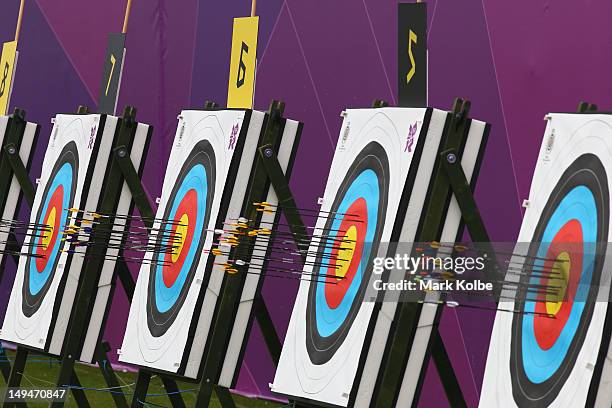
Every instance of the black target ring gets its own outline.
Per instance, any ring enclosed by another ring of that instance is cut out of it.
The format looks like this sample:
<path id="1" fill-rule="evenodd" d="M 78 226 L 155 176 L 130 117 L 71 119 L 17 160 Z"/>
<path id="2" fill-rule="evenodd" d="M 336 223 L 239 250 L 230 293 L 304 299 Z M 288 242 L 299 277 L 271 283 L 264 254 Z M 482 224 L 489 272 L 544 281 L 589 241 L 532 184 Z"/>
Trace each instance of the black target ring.
<path id="1" fill-rule="evenodd" d="M 205 242 L 215 186 L 216 159 L 213 148 L 208 141 L 202 140 L 195 145 L 185 161 L 178 175 L 164 212 L 162 229 L 167 235 L 160 234 L 155 242 L 156 247 L 169 246 L 168 233 L 176 233 L 176 224 L 187 225 L 178 236 L 184 236 L 187 241 L 183 241 L 179 255 L 167 253 L 154 254 L 154 259 L 161 263 L 152 263 L 149 269 L 149 276 L 147 302 L 147 323 L 152 336 L 159 337 L 165 334 L 175 320 L 184 303 L 196 272 Z M 181 219 L 189 221 L 180 223 Z"/>
<path id="2" fill-rule="evenodd" d="M 389 167 L 387 155 L 383 147 L 378 142 L 370 142 L 360 152 L 349 168 L 346 175 L 337 191 L 324 227 L 324 237 L 318 247 L 308 293 L 306 312 L 306 347 L 311 362 L 316 365 L 325 364 L 332 358 L 343 343 L 361 307 L 372 271 L 373 259 L 377 254 L 384 226 L 389 190 Z M 352 222 L 347 208 L 364 210 L 368 218 L 363 233 L 353 232 L 363 246 L 354 251 L 349 269 L 351 279 L 342 293 L 329 296 L 329 279 L 322 278 L 333 274 L 329 266 L 329 254 L 342 238 L 339 234 L 348 233 L 339 226 L 348 225 L 356 231 L 360 228 L 359 224 Z M 333 307 L 328 306 L 333 302 Z"/>
<path id="3" fill-rule="evenodd" d="M 33 245 L 28 246 L 22 289 L 22 312 L 26 317 L 30 317 L 38 311 L 53 281 L 61 255 L 60 251 L 62 247 L 60 238 L 63 230 L 69 223 L 70 214 L 67 210 L 74 207 L 79 161 L 78 151 L 75 141 L 70 141 L 61 151 L 51 171 L 36 213 L 35 223 L 46 226 L 49 221 L 49 214 L 53 213 L 53 217 L 57 222 L 52 231 L 44 231 L 39 228 L 33 230 L 35 235 L 31 242 Z M 52 241 L 51 245 L 43 250 L 40 246 L 46 242 Z"/>
<path id="4" fill-rule="evenodd" d="M 560 365 L 550 373 L 543 373 L 543 378 L 549 376 L 547 380 L 534 382 L 528 376 L 524 362 L 524 354 L 527 350 L 523 350 L 525 322 L 528 328 L 530 322 L 525 319 L 535 319 L 523 314 L 515 314 L 512 321 L 510 367 L 513 397 L 519 407 L 538 407 L 550 405 L 556 398 L 565 384 L 575 365 L 580 351 L 584 345 L 585 338 L 592 318 L 604 260 L 602 255 L 606 250 L 609 220 L 609 196 L 607 176 L 601 161 L 594 154 L 585 154 L 576 159 L 566 170 L 553 190 L 536 226 L 528 252 L 528 260 L 537 255 L 547 229 L 559 206 L 563 204 L 563 200 L 578 189 L 588 189 L 592 194 L 596 208 L 596 223 L 597 227 L 596 242 L 597 253 L 594 258 L 590 289 L 587 298 L 582 300 L 584 307 L 580 315 L 579 322 Z M 524 310 L 528 302 L 523 295 L 518 298 L 516 305 L 518 310 Z M 520 283 L 530 283 L 532 269 L 530 272 L 521 276 Z M 541 370 L 546 370 L 547 366 L 542 366 Z"/>

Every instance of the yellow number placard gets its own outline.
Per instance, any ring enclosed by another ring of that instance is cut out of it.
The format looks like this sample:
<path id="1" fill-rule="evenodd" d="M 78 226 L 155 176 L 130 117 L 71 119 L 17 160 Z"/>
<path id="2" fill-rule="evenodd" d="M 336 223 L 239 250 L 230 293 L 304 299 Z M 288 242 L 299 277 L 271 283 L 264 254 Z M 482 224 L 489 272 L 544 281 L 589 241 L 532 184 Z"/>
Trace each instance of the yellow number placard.
<path id="1" fill-rule="evenodd" d="M 245 108 L 249 109 L 253 107 L 253 96 L 255 83 L 256 57 L 258 30 L 258 17 L 234 18 L 230 66 L 227 107 L 230 108 Z"/>
<path id="2" fill-rule="evenodd" d="M 5 115 L 7 112 L 9 103 L 9 99 L 12 88 L 11 86 L 12 82 L 16 55 L 17 41 L 12 41 L 3 43 L 2 53 L 0 60 L 0 115 Z"/>

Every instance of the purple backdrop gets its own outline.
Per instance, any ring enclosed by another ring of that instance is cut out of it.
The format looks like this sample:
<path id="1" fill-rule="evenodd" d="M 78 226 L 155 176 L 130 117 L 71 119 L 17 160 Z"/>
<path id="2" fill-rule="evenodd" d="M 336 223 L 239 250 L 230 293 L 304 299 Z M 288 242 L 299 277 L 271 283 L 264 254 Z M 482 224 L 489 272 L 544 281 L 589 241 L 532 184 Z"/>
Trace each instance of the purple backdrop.
<path id="1" fill-rule="evenodd" d="M 544 127 L 543 116 L 547 111 L 571 111 L 583 98 L 606 107 L 611 91 L 612 54 L 605 52 L 612 40 L 607 18 L 612 12 L 610 1 L 589 0 L 587 4 L 566 1 L 433 0 L 429 2 L 429 25 L 430 105 L 449 109 L 455 96 L 471 99 L 473 116 L 494 124 L 477 189 L 477 200 L 493 241 L 514 240 L 522 217 L 520 202 L 527 194 Z M 316 207 L 316 198 L 322 194 L 341 122 L 339 114 L 344 107 L 368 106 L 375 97 L 395 102 L 396 74 L 396 0 L 327 1 L 269 0 L 259 2 L 260 30 L 256 108 L 266 109 L 272 97 L 287 102 L 286 114 L 306 123 L 291 183 L 300 207 Z M 155 133 L 143 179 L 152 197 L 159 195 L 177 114 L 182 108 L 202 106 L 206 99 L 225 104 L 232 18 L 248 14 L 251 1 L 143 0 L 134 2 L 127 40 L 127 55 L 119 106 L 136 105 L 139 120 L 154 125 Z M 29 119 L 44 125 L 31 178 L 37 178 L 50 129 L 50 119 L 56 112 L 72 112 L 79 103 L 95 107 L 107 34 L 121 29 L 125 0 L 29 0 L 26 7 L 12 105 L 27 109 Z M 441 331 L 470 406 L 476 406 L 483 375 L 492 315 L 485 312 L 451 309 L 444 312 Z M 237 388 L 250 394 L 269 395 L 267 384 L 272 381 L 274 368 L 267 355 L 259 330 L 255 325 Z M 268 279 L 263 291 L 280 334 L 285 332 L 298 285 Z M 121 291 L 117 291 L 106 336 L 115 348 L 120 345 L 129 303 Z M 421 406 L 447 406 L 434 366 L 429 366 Z M 19 0 L 6 0 L 0 15 L 0 42 L 13 38 Z M 6 277 L 0 287 L 0 310 L 3 315 L 15 267 L 9 260 Z M 20 216 L 27 219 L 30 209 L 22 207 Z"/>

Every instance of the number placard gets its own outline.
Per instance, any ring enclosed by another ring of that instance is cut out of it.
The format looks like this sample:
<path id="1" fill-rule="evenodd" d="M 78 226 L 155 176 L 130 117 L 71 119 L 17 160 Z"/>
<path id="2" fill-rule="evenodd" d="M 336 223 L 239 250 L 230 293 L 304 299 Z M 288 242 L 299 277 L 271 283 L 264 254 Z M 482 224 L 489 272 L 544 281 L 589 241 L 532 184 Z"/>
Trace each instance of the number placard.
<path id="1" fill-rule="evenodd" d="M 12 41 L 3 43 L 1 58 L 0 59 L 0 115 L 5 115 L 8 111 L 12 86 L 13 75 L 16 61 L 17 51 L 16 52 L 17 45 L 17 41 Z"/>
<path id="2" fill-rule="evenodd" d="M 398 105 L 404 107 L 427 107 L 427 12 L 426 3 L 399 3 L 398 8 Z"/>
<path id="3" fill-rule="evenodd" d="M 125 34 L 121 33 L 110 33 L 104 63 L 104 68 L 103 73 L 98 101 L 98 112 L 112 115 L 116 112 L 116 107 L 119 90 L 125 50 Z"/>
<path id="4" fill-rule="evenodd" d="M 229 78 L 227 108 L 252 108 L 255 82 L 257 42 L 258 32 L 258 17 L 234 18 Z"/>

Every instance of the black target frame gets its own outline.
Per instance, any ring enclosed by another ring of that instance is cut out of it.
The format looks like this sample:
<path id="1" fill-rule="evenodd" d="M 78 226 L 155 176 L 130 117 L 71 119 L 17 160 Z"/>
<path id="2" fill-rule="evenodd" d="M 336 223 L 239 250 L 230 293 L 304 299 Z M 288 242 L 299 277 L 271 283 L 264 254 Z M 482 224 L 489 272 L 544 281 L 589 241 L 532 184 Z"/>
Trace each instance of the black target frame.
<path id="1" fill-rule="evenodd" d="M 18 180 L 20 191 L 17 201 L 15 217 L 21 205 L 23 198 L 31 208 L 34 200 L 34 188 L 28 174 L 31 167 L 37 141 L 40 131 L 40 124 L 36 126 L 28 159 L 25 164 L 19 154 L 20 148 L 27 127 L 26 112 L 16 107 L 13 114 L 9 116 L 0 153 L 0 174 L 5 175 L 0 180 L 0 214 L 4 212 L 13 176 Z M 11 255 L 16 266 L 19 261 L 20 246 L 13 232 L 9 229 L 4 255 Z M 5 382 L 10 378 L 11 365 L 4 349 L 0 347 L 0 370 Z M 6 258 L 3 256 L 0 266 L 0 283 L 4 274 Z"/>

